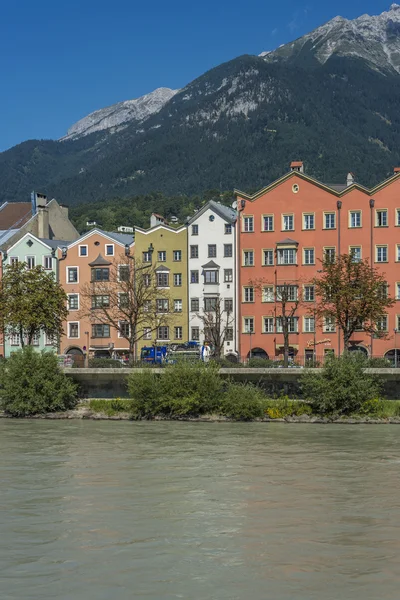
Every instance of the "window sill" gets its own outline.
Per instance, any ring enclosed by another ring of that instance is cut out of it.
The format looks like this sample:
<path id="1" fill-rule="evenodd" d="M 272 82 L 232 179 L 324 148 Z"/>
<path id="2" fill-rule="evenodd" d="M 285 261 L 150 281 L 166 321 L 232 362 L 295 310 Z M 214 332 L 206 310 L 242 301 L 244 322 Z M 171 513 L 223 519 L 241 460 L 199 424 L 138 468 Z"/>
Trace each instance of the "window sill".
<path id="1" fill-rule="evenodd" d="M 302 266 L 305 266 L 310 267 L 308 266 L 312 267 L 311 266 L 315 267 L 315 263 L 309 264 L 311 263 L 302 263 Z"/>
<path id="2" fill-rule="evenodd" d="M 312 228 L 306 229 L 308 228 L 304 228 L 300 231 L 316 231 L 316 228 Z"/>
<path id="3" fill-rule="evenodd" d="M 256 265 L 242 265 L 243 268 L 247 268 L 248 267 L 252 268 Z"/>
<path id="4" fill-rule="evenodd" d="M 382 229 L 389 228 L 389 225 L 375 225 L 374 228 L 378 229 Z"/>
<path id="5" fill-rule="evenodd" d="M 273 229 L 271 230 L 261 230 L 262 233 L 272 233 L 276 231 Z"/>

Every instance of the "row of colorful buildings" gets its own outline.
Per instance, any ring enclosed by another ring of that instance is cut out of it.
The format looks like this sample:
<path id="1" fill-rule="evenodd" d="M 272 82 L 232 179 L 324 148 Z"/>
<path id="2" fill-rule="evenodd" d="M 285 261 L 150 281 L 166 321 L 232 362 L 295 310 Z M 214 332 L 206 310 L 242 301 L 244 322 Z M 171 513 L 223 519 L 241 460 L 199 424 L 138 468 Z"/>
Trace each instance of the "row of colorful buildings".
<path id="1" fill-rule="evenodd" d="M 280 358 L 283 353 L 283 336 L 277 299 L 280 285 L 290 286 L 294 302 L 300 295 L 302 300 L 290 325 L 290 356 L 309 358 L 343 350 L 343 341 L 334 321 L 316 322 L 315 315 L 316 300 L 313 282 L 324 258 L 351 252 L 356 260 L 367 259 L 385 275 L 390 296 L 399 301 L 381 317 L 380 328 L 386 335 L 377 339 L 360 331 L 352 336 L 350 347 L 375 356 L 393 356 L 397 350 L 397 332 L 400 328 L 400 169 L 372 190 L 357 184 L 350 172 L 344 185 L 322 183 L 304 174 L 303 162 L 292 162 L 288 173 L 252 196 L 236 190 L 236 201 L 231 208 L 210 200 L 183 225 L 171 225 L 161 216 L 153 214 L 149 229 L 136 227 L 134 233 L 110 232 L 95 228 L 80 236 L 68 219 L 67 209 L 35 193 L 29 206 L 22 203 L 10 203 L 0 207 L 0 247 L 2 251 L 2 267 L 17 260 L 51 269 L 68 294 L 69 314 L 63 337 L 57 344 L 38 334 L 37 348 L 51 348 L 62 354 L 101 356 L 122 356 L 128 352 L 127 341 L 115 327 L 95 320 L 97 302 L 106 302 L 107 298 L 94 298 L 92 318 L 82 317 L 82 295 L 84 287 L 95 279 L 107 282 L 109 269 L 135 269 L 138 263 L 151 265 L 163 294 L 156 300 L 157 310 L 169 314 L 169 319 L 155 330 L 143 327 L 137 347 L 159 344 L 179 344 L 189 341 L 209 342 L 210 335 L 203 316 L 220 307 L 225 333 L 222 353 L 230 358 L 257 356 L 267 358 Z M 3 355 L 7 355 L 19 345 L 18 335 L 4 339 Z"/>

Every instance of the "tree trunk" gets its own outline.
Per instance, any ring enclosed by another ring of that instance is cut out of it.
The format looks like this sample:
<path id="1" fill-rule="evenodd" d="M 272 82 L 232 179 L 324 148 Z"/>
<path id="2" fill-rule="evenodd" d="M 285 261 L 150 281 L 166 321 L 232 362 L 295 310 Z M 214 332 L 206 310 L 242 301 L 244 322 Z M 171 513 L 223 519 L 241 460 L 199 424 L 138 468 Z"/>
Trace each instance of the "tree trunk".
<path id="1" fill-rule="evenodd" d="M 132 343 L 130 340 L 129 347 L 129 366 L 132 367 L 134 366 L 135 362 L 135 342 Z"/>
<path id="2" fill-rule="evenodd" d="M 350 339 L 351 335 L 348 330 L 343 330 L 343 338 L 344 344 L 343 353 L 345 353 L 349 348 Z"/>
<path id="3" fill-rule="evenodd" d="M 286 368 L 288 367 L 289 359 L 289 333 L 286 329 L 284 332 L 284 367 Z"/>

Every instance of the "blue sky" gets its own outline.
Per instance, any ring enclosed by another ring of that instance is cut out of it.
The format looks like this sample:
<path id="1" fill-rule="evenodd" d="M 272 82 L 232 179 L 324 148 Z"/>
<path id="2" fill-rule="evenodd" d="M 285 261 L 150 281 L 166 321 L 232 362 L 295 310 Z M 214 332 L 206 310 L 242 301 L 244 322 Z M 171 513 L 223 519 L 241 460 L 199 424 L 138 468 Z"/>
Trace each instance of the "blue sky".
<path id="1" fill-rule="evenodd" d="M 0 151 L 29 138 L 60 138 L 72 124 L 94 110 L 124 100 L 140 96 L 162 86 L 180 88 L 212 67 L 243 54 L 257 54 L 297 38 L 337 15 L 353 18 L 365 13 L 377 14 L 389 8 L 391 0 L 339 0 L 332 2 L 317 0 L 248 0 L 244 2 L 221 0 L 204 0 L 196 3 L 180 0 L 154 0 L 150 2 L 134 0 L 3 0 L 0 4 Z"/>

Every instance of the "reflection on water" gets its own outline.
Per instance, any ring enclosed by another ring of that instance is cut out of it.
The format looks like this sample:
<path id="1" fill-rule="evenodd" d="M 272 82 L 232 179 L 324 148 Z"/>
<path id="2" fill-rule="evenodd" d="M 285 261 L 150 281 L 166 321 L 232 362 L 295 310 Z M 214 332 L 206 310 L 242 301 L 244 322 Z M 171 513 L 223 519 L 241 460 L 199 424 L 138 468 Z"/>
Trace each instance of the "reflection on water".
<path id="1" fill-rule="evenodd" d="M 0 599 L 118 600 L 122 599 L 267 600 L 399 600 L 400 591 L 400 428 L 393 426 L 332 426 L 244 424 L 6 421 L 0 421 Z"/>

